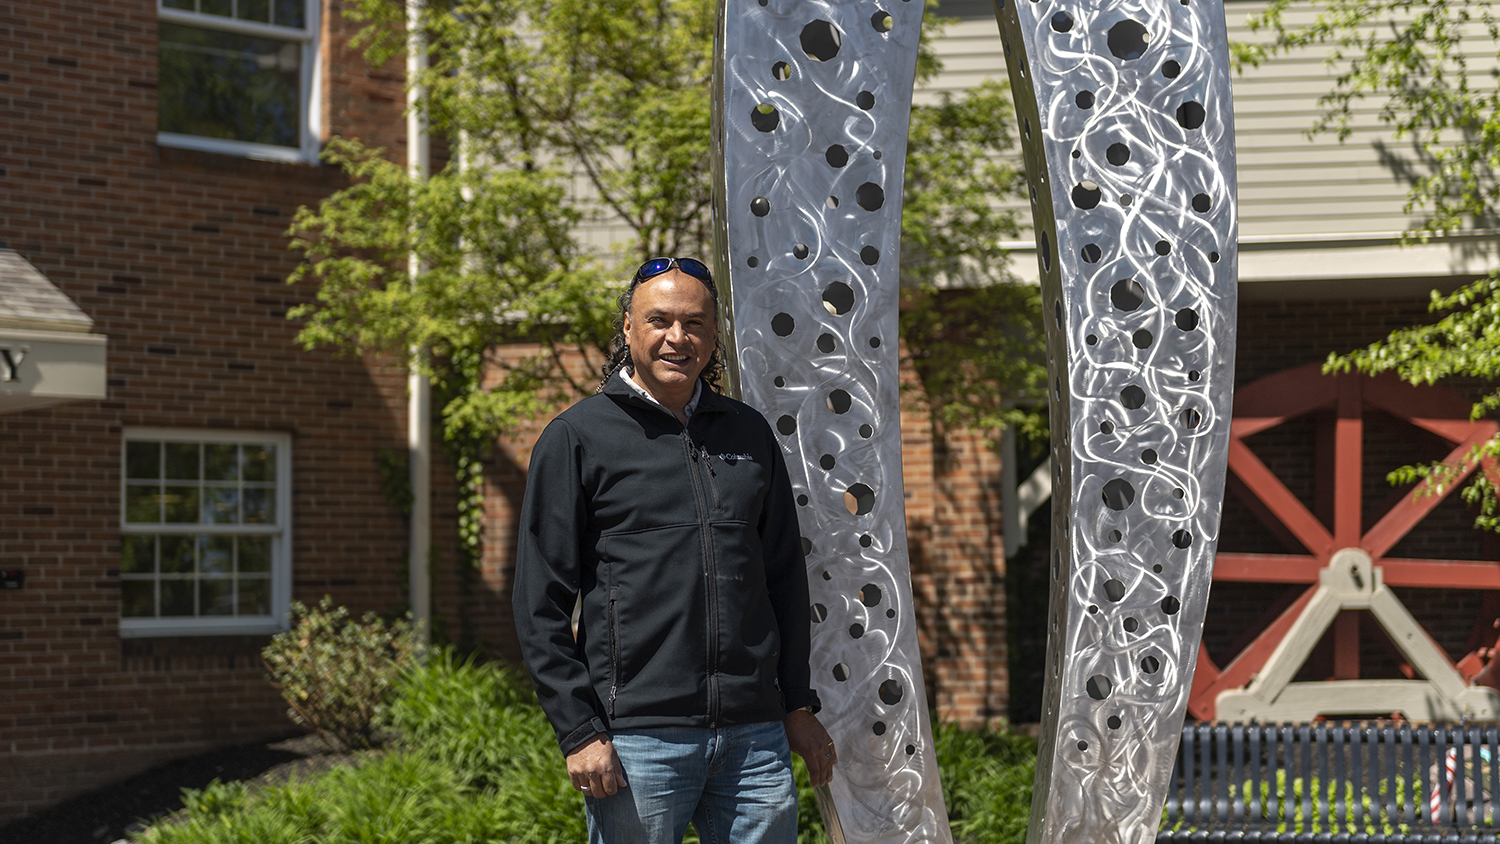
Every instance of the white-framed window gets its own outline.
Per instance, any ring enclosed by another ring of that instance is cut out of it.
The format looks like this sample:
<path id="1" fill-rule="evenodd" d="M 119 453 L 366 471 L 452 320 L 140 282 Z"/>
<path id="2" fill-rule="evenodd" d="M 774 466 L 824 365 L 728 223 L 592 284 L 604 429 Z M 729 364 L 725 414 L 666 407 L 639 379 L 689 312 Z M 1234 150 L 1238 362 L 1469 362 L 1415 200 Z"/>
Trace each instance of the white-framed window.
<path id="1" fill-rule="evenodd" d="M 271 160 L 311 162 L 317 160 L 319 132 L 317 37 L 321 0 L 158 0 L 159 28 L 158 57 L 158 144 Z"/>
<path id="2" fill-rule="evenodd" d="M 229 634 L 271 632 L 284 629 L 290 601 L 290 436 L 273 433 L 127 428 L 123 438 L 121 508 L 121 636 Z"/>

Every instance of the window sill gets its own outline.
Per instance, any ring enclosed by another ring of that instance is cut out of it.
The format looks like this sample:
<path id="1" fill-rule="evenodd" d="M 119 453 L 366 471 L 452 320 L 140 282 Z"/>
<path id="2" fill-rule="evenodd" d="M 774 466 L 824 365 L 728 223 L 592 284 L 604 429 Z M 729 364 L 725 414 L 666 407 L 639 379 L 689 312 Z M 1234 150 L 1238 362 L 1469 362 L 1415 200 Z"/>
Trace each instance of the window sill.
<path id="1" fill-rule="evenodd" d="M 120 619 L 119 638 L 192 637 L 269 634 L 277 633 L 287 629 L 286 620 L 273 618 L 244 619 L 240 618 L 214 619 L 193 618 L 189 619 Z"/>
<path id="2" fill-rule="evenodd" d="M 162 147 L 199 151 L 240 158 L 281 163 L 316 165 L 321 163 L 316 149 L 300 149 L 247 142 L 195 136 L 164 132 L 157 132 L 157 144 Z"/>

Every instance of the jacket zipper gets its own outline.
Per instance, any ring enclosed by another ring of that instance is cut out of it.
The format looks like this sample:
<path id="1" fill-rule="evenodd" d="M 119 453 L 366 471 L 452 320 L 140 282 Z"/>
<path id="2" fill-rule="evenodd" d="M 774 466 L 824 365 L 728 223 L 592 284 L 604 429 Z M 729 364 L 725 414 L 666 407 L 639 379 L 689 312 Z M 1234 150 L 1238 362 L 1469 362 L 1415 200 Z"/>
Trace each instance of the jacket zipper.
<path id="1" fill-rule="evenodd" d="M 611 684 L 608 703 L 608 711 L 610 718 L 614 717 L 620 670 L 619 664 L 620 638 L 620 633 L 617 604 L 619 587 L 611 587 L 609 594 L 609 610 L 611 669 Z"/>
<path id="2" fill-rule="evenodd" d="M 711 458 L 705 447 L 700 446 L 703 464 L 706 471 L 709 486 L 712 493 L 713 504 L 715 509 L 721 506 L 721 502 L 719 492 L 716 481 L 716 474 L 714 470 Z"/>
<path id="3" fill-rule="evenodd" d="M 685 426 L 682 433 L 684 445 L 690 459 L 689 467 L 694 489 L 695 503 L 698 508 L 707 583 L 706 596 L 708 620 L 708 646 L 709 670 L 708 681 L 709 727 L 716 727 L 718 718 L 717 645 L 717 621 L 716 568 L 712 544 L 710 520 L 699 469 L 700 455 Z"/>

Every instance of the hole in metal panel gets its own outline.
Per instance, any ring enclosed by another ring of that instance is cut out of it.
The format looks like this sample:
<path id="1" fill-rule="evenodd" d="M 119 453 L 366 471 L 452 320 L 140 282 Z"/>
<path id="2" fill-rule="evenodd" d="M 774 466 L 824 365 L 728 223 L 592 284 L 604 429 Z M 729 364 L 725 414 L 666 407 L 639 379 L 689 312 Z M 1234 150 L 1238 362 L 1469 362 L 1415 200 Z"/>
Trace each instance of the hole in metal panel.
<path id="1" fill-rule="evenodd" d="M 855 302 L 855 295 L 853 289 L 847 284 L 843 282 L 833 282 L 826 287 L 822 294 L 822 301 L 826 310 L 832 315 L 839 316 L 849 312 Z"/>
<path id="2" fill-rule="evenodd" d="M 828 409 L 837 414 L 842 414 L 847 412 L 852 406 L 852 398 L 848 392 L 842 389 L 835 389 L 829 393 L 825 403 Z"/>
<path id="3" fill-rule="evenodd" d="M 1141 660 L 1140 665 L 1143 671 L 1147 674 L 1154 674 L 1160 669 L 1161 665 L 1159 660 L 1155 656 L 1147 655 Z"/>
<path id="4" fill-rule="evenodd" d="M 1111 53 L 1119 60 L 1134 60 L 1144 55 L 1150 40 L 1150 34 L 1144 25 L 1134 20 L 1126 19 L 1118 22 L 1109 29 L 1107 36 L 1107 46 Z"/>
<path id="5" fill-rule="evenodd" d="M 1111 288 L 1110 298 L 1113 305 L 1117 308 L 1124 311 L 1133 311 L 1139 308 L 1145 300 L 1145 292 L 1143 287 L 1131 277 L 1117 281 Z"/>
<path id="6" fill-rule="evenodd" d="M 771 323 L 772 330 L 776 335 L 784 337 L 789 335 L 795 330 L 795 320 L 791 315 L 784 312 L 780 312 L 773 316 Z"/>
<path id="7" fill-rule="evenodd" d="M 836 347 L 835 337 L 827 332 L 819 336 L 816 342 L 817 347 L 819 351 L 825 354 L 832 353 Z"/>
<path id="8" fill-rule="evenodd" d="M 758 131 L 765 133 L 771 132 L 779 126 L 780 116 L 778 110 L 769 103 L 761 103 L 752 108 L 750 115 L 752 124 Z"/>
<path id="9" fill-rule="evenodd" d="M 847 148 L 839 144 L 829 146 L 825 153 L 825 159 L 829 165 L 835 168 L 842 168 L 848 163 L 849 155 Z"/>
<path id="10" fill-rule="evenodd" d="M 1118 602 L 1126 595 L 1126 588 L 1122 581 L 1113 578 L 1105 582 L 1103 587 L 1106 597 L 1113 602 Z"/>
<path id="11" fill-rule="evenodd" d="M 1121 478 L 1116 478 L 1109 481 L 1104 485 L 1102 493 L 1103 500 L 1106 506 L 1113 510 L 1120 511 L 1124 510 L 1131 506 L 1135 498 L 1135 491 L 1133 485 Z"/>
<path id="12" fill-rule="evenodd" d="M 1132 334 L 1132 342 L 1134 346 L 1141 349 L 1145 349 L 1149 347 L 1153 340 L 1153 335 L 1148 329 L 1139 329 Z"/>
<path id="13" fill-rule="evenodd" d="M 844 496 L 845 506 L 850 514 L 859 516 L 870 513 L 873 509 L 875 498 L 875 493 L 867 484 L 857 483 L 847 489 Z"/>
<path id="14" fill-rule="evenodd" d="M 1102 198 L 1102 192 L 1097 184 L 1088 180 L 1084 180 L 1075 185 L 1071 192 L 1071 198 L 1074 206 L 1082 210 L 1089 210 L 1097 207 Z"/>
<path id="15" fill-rule="evenodd" d="M 841 47 L 842 38 L 839 29 L 830 21 L 819 19 L 805 25 L 800 34 L 800 43 L 805 55 L 817 61 L 828 61 L 836 57 Z"/>
<path id="16" fill-rule="evenodd" d="M 836 466 L 836 460 L 833 455 L 826 453 L 819 457 L 819 465 L 826 471 L 830 471 Z"/>
<path id="17" fill-rule="evenodd" d="M 873 212 L 881 208 L 884 204 L 885 196 L 883 189 L 878 185 L 871 182 L 867 182 L 859 186 L 856 193 L 857 202 L 862 209 Z"/>
<path id="18" fill-rule="evenodd" d="M 1064 11 L 1060 11 L 1051 15 L 1050 22 L 1051 28 L 1055 31 L 1061 33 L 1066 33 L 1070 31 L 1074 25 L 1074 21 L 1071 15 Z"/>
<path id="19" fill-rule="evenodd" d="M 778 61 L 773 64 L 772 69 L 772 77 L 778 81 L 787 81 L 791 76 L 791 67 L 786 61 Z"/>
<path id="20" fill-rule="evenodd" d="M 1081 90 L 1074 96 L 1075 104 L 1078 108 L 1087 110 L 1092 108 L 1095 103 L 1095 94 L 1089 90 Z"/>
<path id="21" fill-rule="evenodd" d="M 866 91 L 861 91 L 856 97 L 856 105 L 863 110 L 869 110 L 875 106 L 875 98 L 872 92 Z"/>
<path id="22" fill-rule="evenodd" d="M 1180 610 L 1181 606 L 1179 599 L 1170 595 L 1162 599 L 1160 606 L 1162 612 L 1168 615 L 1174 615 Z"/>
<path id="23" fill-rule="evenodd" d="M 1113 684 L 1109 677 L 1102 674 L 1091 676 L 1086 684 L 1087 693 L 1092 699 L 1101 701 L 1107 698 L 1112 692 Z"/>
<path id="24" fill-rule="evenodd" d="M 870 19 L 871 25 L 877 32 L 886 33 L 890 32 L 894 25 L 894 20 L 892 16 L 883 10 L 877 10 Z"/>
<path id="25" fill-rule="evenodd" d="M 1180 329 L 1184 331 L 1191 331 L 1197 328 L 1199 320 L 1198 316 L 1195 310 L 1191 308 L 1183 308 L 1176 313 L 1174 317 L 1174 324 Z M 1193 381 L 1197 379 L 1192 377 L 1197 373 L 1195 371 L 1189 374 Z"/>
<path id="26" fill-rule="evenodd" d="M 823 605 L 819 603 L 814 603 L 811 607 L 811 618 L 814 623 L 820 623 L 827 619 L 827 608 Z"/>
<path id="27" fill-rule="evenodd" d="M 1192 199 L 1191 203 L 1194 210 L 1199 213 L 1205 213 L 1211 209 L 1212 205 L 1212 200 L 1207 194 L 1201 193 L 1197 193 Z"/>
<path id="28" fill-rule="evenodd" d="M 900 702 L 904 694 L 904 690 L 900 682 L 894 679 L 887 679 L 879 687 L 878 694 L 882 702 L 888 705 L 895 705 Z"/>
<path id="29" fill-rule="evenodd" d="M 880 260 L 880 252 L 878 248 L 870 245 L 865 245 L 860 252 L 860 257 L 863 263 L 867 265 L 874 265 Z"/>
<path id="30" fill-rule="evenodd" d="M 1129 385 L 1121 391 L 1121 402 L 1124 407 L 1131 410 L 1138 409 L 1144 406 L 1146 399 L 1145 391 L 1140 387 L 1136 385 Z"/>
<path id="31" fill-rule="evenodd" d="M 1192 543 L 1193 538 L 1191 533 L 1186 530 L 1179 530 L 1173 533 L 1172 540 L 1173 545 L 1180 549 L 1187 549 Z"/>
<path id="32" fill-rule="evenodd" d="M 1117 166 L 1121 166 L 1127 163 L 1130 159 L 1130 150 L 1124 143 L 1114 143 L 1109 146 L 1106 151 L 1106 159 L 1112 165 Z"/>
<path id="33" fill-rule="evenodd" d="M 776 427 L 778 432 L 785 436 L 790 436 L 796 432 L 796 422 L 795 418 L 789 415 L 783 415 L 777 419 Z"/>
<path id="34" fill-rule="evenodd" d="M 1186 101 L 1179 106 L 1176 113 L 1177 122 L 1185 129 L 1194 130 L 1200 128 L 1206 119 L 1206 113 L 1203 105 L 1195 101 Z"/>
<path id="35" fill-rule="evenodd" d="M 832 673 L 836 680 L 842 682 L 847 680 L 850 675 L 849 667 L 843 663 L 839 663 L 834 666 Z"/>

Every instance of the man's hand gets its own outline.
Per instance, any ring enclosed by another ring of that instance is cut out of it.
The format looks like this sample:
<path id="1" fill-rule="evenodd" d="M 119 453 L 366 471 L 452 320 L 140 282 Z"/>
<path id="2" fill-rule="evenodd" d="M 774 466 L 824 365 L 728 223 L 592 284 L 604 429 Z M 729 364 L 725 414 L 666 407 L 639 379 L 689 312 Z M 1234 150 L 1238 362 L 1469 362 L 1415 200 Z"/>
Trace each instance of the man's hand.
<path id="1" fill-rule="evenodd" d="M 565 759 L 568 775 L 575 788 L 587 796 L 599 798 L 615 795 L 620 788 L 627 787 L 623 770 L 615 750 L 607 735 L 601 733 L 568 754 Z"/>
<path id="2" fill-rule="evenodd" d="M 813 713 L 800 709 L 789 713 L 783 721 L 790 748 L 804 759 L 812 787 L 820 787 L 828 784 L 831 779 L 833 767 L 837 762 L 837 752 L 829 735 Z"/>

